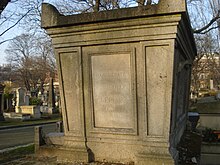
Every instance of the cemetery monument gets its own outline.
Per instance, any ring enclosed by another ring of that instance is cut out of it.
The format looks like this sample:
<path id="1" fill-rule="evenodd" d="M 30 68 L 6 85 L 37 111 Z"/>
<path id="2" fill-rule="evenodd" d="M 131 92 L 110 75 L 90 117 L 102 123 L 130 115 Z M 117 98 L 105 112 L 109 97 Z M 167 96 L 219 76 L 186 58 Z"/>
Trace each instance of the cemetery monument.
<path id="1" fill-rule="evenodd" d="M 4 111 L 4 90 L 5 86 L 2 84 L 0 84 L 0 121 L 4 121 L 5 120 L 4 117 L 3 113 Z"/>
<path id="2" fill-rule="evenodd" d="M 59 79 L 62 111 L 64 124 L 64 135 L 60 143 L 39 147 L 39 154 L 57 156 L 58 160 L 65 161 L 101 161 L 105 160 L 111 162 L 132 162 L 136 165 L 157 164 L 177 164 L 178 156 L 177 146 L 186 127 L 191 69 L 191 65 L 196 54 L 196 48 L 186 8 L 186 0 L 160 0 L 158 4 L 108 11 L 104 11 L 67 16 L 62 15 L 52 6 L 48 4 L 42 4 L 42 25 L 52 38 L 59 71 Z"/>
<path id="3" fill-rule="evenodd" d="M 54 88 L 53 79 L 51 78 L 50 77 L 49 88 L 48 103 L 48 109 L 50 114 L 53 114 L 55 110 L 55 97 Z"/>
<path id="4" fill-rule="evenodd" d="M 26 89 L 25 89 L 21 87 L 19 88 L 17 88 L 16 93 L 16 101 L 15 112 L 17 113 L 21 113 L 21 108 L 19 107 L 26 105 L 27 105 L 25 101 L 27 100 L 25 99 L 26 93 Z"/>

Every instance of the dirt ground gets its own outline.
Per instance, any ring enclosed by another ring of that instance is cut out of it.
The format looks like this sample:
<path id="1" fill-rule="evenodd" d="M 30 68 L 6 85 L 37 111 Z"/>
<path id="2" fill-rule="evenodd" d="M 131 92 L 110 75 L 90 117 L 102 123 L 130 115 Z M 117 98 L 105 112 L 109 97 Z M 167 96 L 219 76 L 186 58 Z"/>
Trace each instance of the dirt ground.
<path id="1" fill-rule="evenodd" d="M 27 156 L 23 158 L 15 160 L 5 163 L 1 164 L 4 165 L 133 165 L 132 163 L 130 164 L 113 163 L 100 162 L 90 163 L 79 163 L 81 162 L 77 163 L 78 162 L 74 163 L 63 163 L 57 162 L 55 156 L 54 158 L 42 157 L 43 158 L 35 157 L 34 155 L 31 155 Z"/>

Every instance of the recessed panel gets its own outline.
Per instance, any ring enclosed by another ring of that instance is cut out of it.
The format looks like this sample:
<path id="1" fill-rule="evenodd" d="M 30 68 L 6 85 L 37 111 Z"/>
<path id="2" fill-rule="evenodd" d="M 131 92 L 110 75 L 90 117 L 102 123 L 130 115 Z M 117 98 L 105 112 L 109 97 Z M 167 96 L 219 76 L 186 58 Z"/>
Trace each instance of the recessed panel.
<path id="1" fill-rule="evenodd" d="M 133 101 L 134 103 L 132 92 L 132 75 L 131 54 L 114 54 L 112 55 L 95 55 L 91 56 L 92 81 L 93 99 L 93 113 L 94 127 L 105 128 L 134 128 L 134 123 L 135 119 Z"/>
<path id="2" fill-rule="evenodd" d="M 148 127 L 148 135 L 151 136 L 163 136 L 164 134 L 164 128 L 165 122 L 164 124 L 164 119 L 167 108 L 167 104 L 168 104 L 166 99 L 167 97 L 167 88 L 169 87 L 167 83 L 168 78 L 169 74 L 168 73 L 167 74 L 169 65 L 168 60 L 168 53 L 169 47 L 164 45 L 160 45 L 156 46 L 152 46 L 146 47 L 146 69 L 147 101 L 147 115 L 148 123 L 147 121 Z"/>
<path id="3" fill-rule="evenodd" d="M 65 111 L 66 109 L 68 123 L 69 131 L 79 131 L 80 129 L 80 106 L 81 96 L 80 73 L 79 57 L 79 53 L 77 52 L 67 52 L 65 53 L 60 53 L 60 60 L 62 76 L 62 80 L 63 84 L 62 83 L 63 88 L 65 107 Z"/>

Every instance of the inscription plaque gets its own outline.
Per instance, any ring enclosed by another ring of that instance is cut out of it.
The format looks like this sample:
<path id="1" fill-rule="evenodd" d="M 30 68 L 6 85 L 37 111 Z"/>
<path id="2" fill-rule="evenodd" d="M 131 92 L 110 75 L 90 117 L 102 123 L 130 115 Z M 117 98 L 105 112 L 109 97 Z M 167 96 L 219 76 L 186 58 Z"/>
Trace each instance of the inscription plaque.
<path id="1" fill-rule="evenodd" d="M 108 128 L 134 128 L 134 118 L 133 109 L 132 90 L 131 55 L 129 54 L 119 54 L 115 55 L 95 55 L 91 56 L 92 77 L 93 91 L 93 118 L 95 127 Z"/>

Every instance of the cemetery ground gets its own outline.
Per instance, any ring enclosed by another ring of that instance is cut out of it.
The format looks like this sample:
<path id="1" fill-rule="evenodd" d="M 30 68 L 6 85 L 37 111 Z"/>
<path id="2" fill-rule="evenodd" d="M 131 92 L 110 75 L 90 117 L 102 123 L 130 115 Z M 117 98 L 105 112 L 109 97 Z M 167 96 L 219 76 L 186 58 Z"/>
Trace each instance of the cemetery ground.
<path id="1" fill-rule="evenodd" d="M 121 165 L 123 164 L 103 163 L 98 162 L 94 163 L 63 163 L 57 162 L 55 157 L 49 157 L 51 158 L 45 157 L 36 157 L 34 153 L 34 146 L 33 144 L 25 146 L 19 147 L 15 149 L 0 153 L 0 164 L 5 165 Z M 19 127 L 24 127 L 28 125 L 36 125 L 40 124 L 45 123 L 55 122 L 61 120 L 60 115 L 56 114 L 52 114 L 54 115 L 46 115 L 41 117 L 43 118 L 40 119 L 28 121 L 11 120 L 7 120 L 2 122 L 0 122 L 0 129 L 3 128 L 10 127 L 8 128 Z M 193 106 L 193 107 L 196 112 L 207 111 L 209 112 L 214 111 L 219 108 L 220 104 L 220 101 L 218 100 L 214 97 L 205 97 L 198 99 L 197 103 Z M 130 165 L 133 163 L 129 164 Z"/>
<path id="2" fill-rule="evenodd" d="M 30 146 L 21 147 L 14 150 L 2 153 L 0 153 L 0 164 L 3 165 L 124 165 L 120 163 L 109 163 L 105 162 L 81 163 L 60 163 L 56 161 L 56 157 L 36 157 L 34 154 L 34 145 L 28 145 Z M 133 165 L 132 163 L 128 164 L 125 165 Z"/>
<path id="3" fill-rule="evenodd" d="M 134 165 L 134 163 L 132 162 L 125 164 L 120 163 L 116 163 L 104 162 L 106 161 L 100 162 L 85 163 L 79 162 L 71 163 L 65 162 L 67 163 L 61 162 L 63 163 L 59 162 L 56 161 L 56 157 L 37 157 L 34 153 L 34 145 L 32 144 L 33 145 L 23 146 L 25 147 L 20 147 L 16 149 L 2 153 L 0 153 L 0 164 L 3 165 Z M 186 137 L 182 142 L 184 143 L 183 146 L 194 151 L 193 153 L 189 153 L 193 155 L 191 156 L 196 156 L 196 150 L 197 152 L 199 146 L 198 143 L 198 136 L 195 134 L 190 133 L 188 132 Z M 185 162 L 185 160 L 184 159 L 184 163 L 179 163 L 181 164 L 188 165 L 186 164 L 191 164 L 191 162 Z M 183 161 L 184 157 L 184 153 L 182 156 L 180 161 Z M 194 141 L 190 143 L 192 137 L 193 137 Z M 190 144 L 187 146 L 185 145 Z"/>
<path id="4" fill-rule="evenodd" d="M 48 131 L 55 130 L 56 124 L 55 125 L 56 122 L 61 120 L 61 116 L 58 114 L 55 114 L 51 115 L 43 115 L 41 119 L 36 119 L 27 121 L 7 119 L 5 121 L 1 121 L 0 124 L 1 138 L 1 143 L 5 144 L 1 144 L 0 157 L 0 164 L 20 164 L 18 163 L 13 163 L 13 161 L 21 160 L 22 159 L 27 158 L 30 154 L 34 154 L 34 147 L 33 143 L 34 131 L 34 126 L 39 125 L 44 125 L 45 129 Z M 21 140 L 22 137 L 25 140 Z M 27 145 L 22 145 L 25 144 L 28 143 Z"/>
<path id="5" fill-rule="evenodd" d="M 24 120 L 24 121 L 17 119 L 19 120 L 11 119 L 6 119 L 5 121 L 1 121 L 0 124 L 0 129 L 1 129 L 9 127 L 14 127 L 31 125 L 42 124 L 42 123 L 55 122 L 61 120 L 61 118 L 62 118 L 60 114 L 54 114 L 50 115 L 42 115 L 40 119 Z"/>

